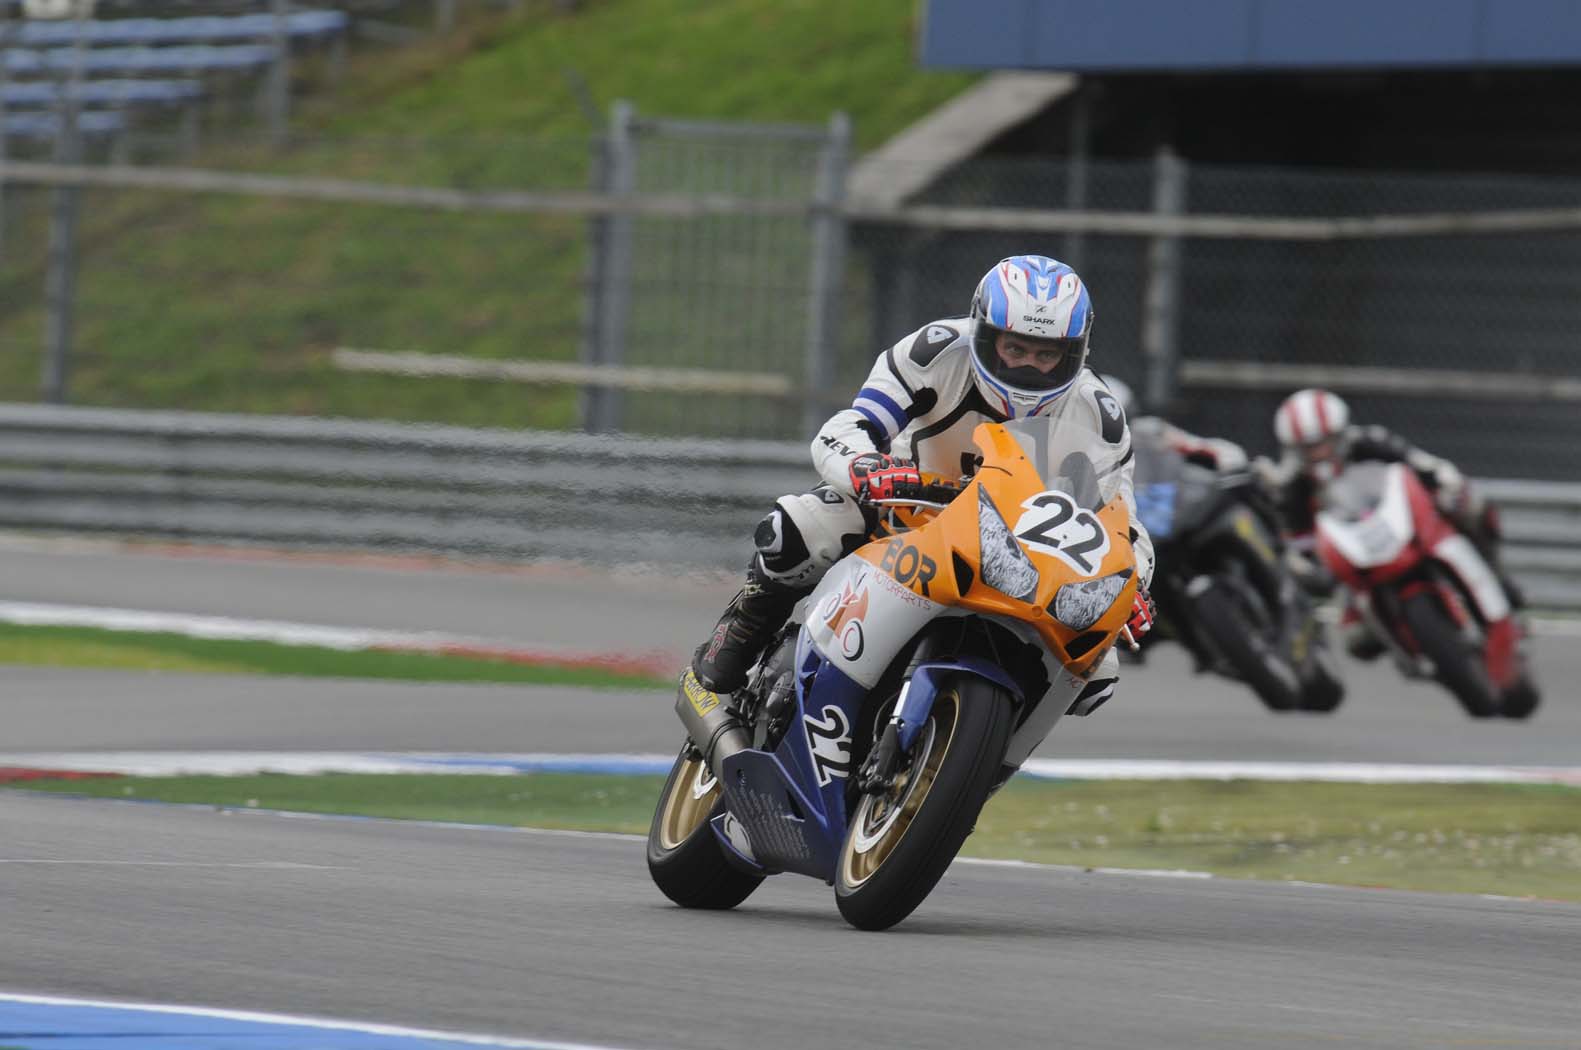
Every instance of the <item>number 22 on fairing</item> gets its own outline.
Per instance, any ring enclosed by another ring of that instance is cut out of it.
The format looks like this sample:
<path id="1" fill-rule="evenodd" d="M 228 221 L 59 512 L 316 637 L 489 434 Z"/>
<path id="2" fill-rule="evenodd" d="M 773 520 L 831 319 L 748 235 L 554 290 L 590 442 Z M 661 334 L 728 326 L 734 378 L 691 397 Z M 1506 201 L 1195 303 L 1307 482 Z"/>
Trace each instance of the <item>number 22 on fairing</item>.
<path id="1" fill-rule="evenodd" d="M 1087 576 L 1095 574 L 1110 546 L 1109 537 L 1096 516 L 1088 510 L 1078 508 L 1074 501 L 1063 492 L 1047 491 L 1030 498 L 1021 504 L 1025 511 L 1013 526 L 1016 537 L 1029 548 L 1059 558 L 1078 572 Z"/>

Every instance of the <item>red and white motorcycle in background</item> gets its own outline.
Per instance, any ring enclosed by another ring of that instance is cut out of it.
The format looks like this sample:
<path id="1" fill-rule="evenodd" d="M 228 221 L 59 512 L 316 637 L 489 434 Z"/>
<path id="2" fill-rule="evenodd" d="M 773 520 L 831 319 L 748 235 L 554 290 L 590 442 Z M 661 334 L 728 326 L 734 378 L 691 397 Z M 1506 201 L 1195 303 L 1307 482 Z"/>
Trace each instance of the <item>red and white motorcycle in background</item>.
<path id="1" fill-rule="evenodd" d="M 1316 521 L 1317 551 L 1328 569 L 1353 592 L 1357 610 L 1367 625 L 1389 648 L 1407 676 L 1433 677 L 1446 686 L 1473 717 L 1527 718 L 1541 700 L 1528 666 L 1525 627 L 1515 615 L 1500 580 L 1470 540 L 1451 525 L 1415 473 L 1402 463 L 1355 463 L 1327 487 Z"/>

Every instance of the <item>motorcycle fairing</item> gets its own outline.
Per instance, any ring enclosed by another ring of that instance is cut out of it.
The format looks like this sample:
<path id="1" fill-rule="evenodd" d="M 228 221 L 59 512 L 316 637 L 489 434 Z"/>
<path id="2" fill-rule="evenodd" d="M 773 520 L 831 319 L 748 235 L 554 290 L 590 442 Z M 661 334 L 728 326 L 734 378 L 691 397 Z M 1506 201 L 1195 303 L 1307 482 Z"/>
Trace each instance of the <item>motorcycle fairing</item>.
<path id="1" fill-rule="evenodd" d="M 1511 607 L 1501 585 L 1485 560 L 1466 536 L 1453 532 L 1432 546 L 1432 555 L 1451 568 L 1465 586 L 1487 623 L 1494 623 L 1505 619 L 1511 614 Z"/>
<path id="2" fill-rule="evenodd" d="M 716 837 L 736 857 L 748 861 L 756 871 L 793 871 L 832 882 L 838 853 L 845 836 L 848 817 L 845 795 L 851 771 L 851 731 L 856 725 L 869 687 L 851 678 L 813 644 L 806 625 L 798 637 L 794 671 L 796 706 L 792 722 L 773 753 L 748 749 L 724 760 L 721 783 L 729 807 L 751 844 L 750 859 L 731 841 L 722 813 L 711 821 Z M 843 735 L 818 734 L 819 727 L 844 725 Z M 816 747 L 809 737 L 819 735 Z"/>
<path id="3" fill-rule="evenodd" d="M 1386 475 L 1380 499 L 1370 512 L 1351 520 L 1325 509 L 1317 514 L 1319 545 L 1329 544 L 1348 567 L 1365 571 L 1373 571 L 1391 567 L 1402 560 L 1417 530 L 1410 489 L 1401 467 L 1392 466 Z"/>

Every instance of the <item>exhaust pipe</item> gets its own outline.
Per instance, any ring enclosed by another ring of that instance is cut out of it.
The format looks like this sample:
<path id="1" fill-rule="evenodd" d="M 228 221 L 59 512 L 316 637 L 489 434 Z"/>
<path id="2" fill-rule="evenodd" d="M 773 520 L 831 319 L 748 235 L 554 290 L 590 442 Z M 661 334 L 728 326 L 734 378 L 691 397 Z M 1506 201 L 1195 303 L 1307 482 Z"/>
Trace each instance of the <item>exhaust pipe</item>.
<path id="1" fill-rule="evenodd" d="M 688 667 L 681 675 L 676 704 L 676 712 L 694 743 L 702 753 L 705 763 L 716 778 L 723 780 L 721 768 L 725 759 L 751 747 L 751 741 L 745 729 L 720 694 L 705 688 Z"/>

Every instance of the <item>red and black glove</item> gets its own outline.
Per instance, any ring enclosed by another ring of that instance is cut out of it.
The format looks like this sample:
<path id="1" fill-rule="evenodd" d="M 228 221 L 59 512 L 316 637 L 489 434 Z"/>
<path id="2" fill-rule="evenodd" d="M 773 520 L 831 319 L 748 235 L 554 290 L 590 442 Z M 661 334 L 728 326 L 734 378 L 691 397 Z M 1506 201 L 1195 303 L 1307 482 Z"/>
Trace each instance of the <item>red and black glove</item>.
<path id="1" fill-rule="evenodd" d="M 1156 615 L 1156 607 L 1150 595 L 1144 588 L 1139 587 L 1133 599 L 1132 612 L 1123 629 L 1123 633 L 1129 646 L 1133 651 L 1139 648 L 1140 639 L 1152 629 Z"/>
<path id="2" fill-rule="evenodd" d="M 849 461 L 848 468 L 853 490 L 859 499 L 902 499 L 918 496 L 922 487 L 922 476 L 913 462 L 881 453 L 873 452 L 857 455 Z"/>

